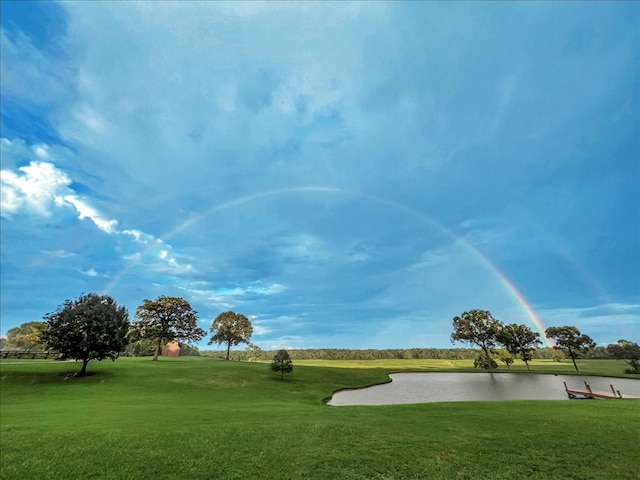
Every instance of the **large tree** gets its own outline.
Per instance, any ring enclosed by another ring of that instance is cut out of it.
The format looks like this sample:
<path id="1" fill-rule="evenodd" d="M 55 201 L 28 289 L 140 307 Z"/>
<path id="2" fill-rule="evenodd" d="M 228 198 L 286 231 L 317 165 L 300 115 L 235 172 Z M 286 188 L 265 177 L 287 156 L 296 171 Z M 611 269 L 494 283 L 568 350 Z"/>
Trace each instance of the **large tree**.
<path id="1" fill-rule="evenodd" d="M 41 338 L 51 350 L 59 352 L 63 358 L 69 358 L 82 361 L 82 367 L 77 376 L 85 376 L 88 362 L 92 360 L 115 359 L 127 344 L 127 335 L 130 324 L 127 310 L 123 307 L 119 307 L 112 297 L 87 293 L 76 300 L 66 300 L 64 305 L 59 307 L 57 311 L 44 316 L 47 327 L 42 333 Z"/>
<path id="2" fill-rule="evenodd" d="M 452 341 L 466 342 L 480 347 L 482 351 L 480 366 L 487 369 L 497 368 L 497 364 L 492 358 L 495 347 L 498 342 L 498 334 L 501 330 L 503 325 L 500 321 L 494 318 L 489 311 L 474 309 L 453 318 L 453 325 L 454 331 L 451 336 Z"/>
<path id="3" fill-rule="evenodd" d="M 529 370 L 529 362 L 532 358 L 532 351 L 536 349 L 538 345 L 541 345 L 540 334 L 532 331 L 529 327 L 523 324 L 510 324 L 503 327 L 499 332 L 497 337 L 498 341 L 502 344 L 509 353 L 515 357 L 520 356 Z"/>
<path id="4" fill-rule="evenodd" d="M 226 359 L 229 360 L 230 348 L 241 343 L 248 343 L 253 332 L 253 326 L 247 317 L 241 314 L 237 314 L 232 311 L 227 311 L 217 316 L 212 325 L 210 332 L 214 334 L 208 343 L 210 345 L 214 343 L 227 343 Z"/>
<path id="5" fill-rule="evenodd" d="M 33 349 L 38 350 L 44 349 L 46 347 L 41 338 L 41 334 L 47 327 L 46 322 L 35 321 L 33 322 L 26 322 L 17 327 L 12 328 L 7 331 L 6 349 L 24 350 L 28 351 Z"/>
<path id="6" fill-rule="evenodd" d="M 134 341 L 141 339 L 152 339 L 155 343 L 153 361 L 157 361 L 163 343 L 173 340 L 187 342 L 198 341 L 203 338 L 206 332 L 197 326 L 197 312 L 191 308 L 190 303 L 179 297 L 160 296 L 154 301 L 147 299 L 137 308 L 136 315 L 137 321 L 133 324 L 130 339 Z"/>
<path id="7" fill-rule="evenodd" d="M 546 337 L 555 341 L 554 349 L 559 349 L 564 350 L 569 353 L 576 371 L 579 371 L 576 362 L 576 358 L 581 354 L 596 346 L 595 342 L 588 336 L 583 334 L 574 326 L 563 326 L 561 327 L 550 327 L 545 330 Z"/>
<path id="8" fill-rule="evenodd" d="M 626 371 L 627 373 L 640 374 L 640 344 L 626 340 L 620 340 L 615 344 L 609 344 L 607 347 L 607 351 L 610 356 L 617 359 L 622 359 L 632 367 Z"/>
<path id="9" fill-rule="evenodd" d="M 293 363 L 288 352 L 283 349 L 277 352 L 274 356 L 272 363 L 270 367 L 272 371 L 280 372 L 282 381 L 285 373 L 291 373 L 293 370 Z"/>

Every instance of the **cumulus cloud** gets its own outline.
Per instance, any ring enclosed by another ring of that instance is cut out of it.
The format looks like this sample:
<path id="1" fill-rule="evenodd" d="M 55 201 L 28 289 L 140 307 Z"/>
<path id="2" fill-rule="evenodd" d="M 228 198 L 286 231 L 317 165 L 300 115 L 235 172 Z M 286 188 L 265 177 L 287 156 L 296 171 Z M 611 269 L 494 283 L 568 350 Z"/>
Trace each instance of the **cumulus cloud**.
<path id="1" fill-rule="evenodd" d="M 96 277 L 99 275 L 97 271 L 93 268 L 89 268 L 88 270 L 81 272 L 85 275 L 91 277 Z"/>
<path id="2" fill-rule="evenodd" d="M 1 194 L 1 202 L 0 206 L 3 216 L 10 216 L 23 211 L 50 217 L 52 206 L 65 204 L 64 196 L 70 191 L 69 187 L 71 180 L 65 173 L 56 168 L 54 164 L 47 162 L 31 161 L 28 166 L 19 167 L 18 171 L 0 170 Z"/>
<path id="3" fill-rule="evenodd" d="M 75 208 L 79 215 L 79 219 L 89 218 L 99 229 L 107 233 L 117 233 L 116 229 L 117 221 L 106 219 L 96 210 L 78 197 L 74 195 L 67 195 L 62 198 Z"/>
<path id="4" fill-rule="evenodd" d="M 93 206 L 91 200 L 79 194 L 73 187 L 73 181 L 67 173 L 50 161 L 31 160 L 28 165 L 12 169 L 4 169 L 0 171 L 1 215 L 9 220 L 18 215 L 32 215 L 50 218 L 59 210 L 70 209 L 76 212 L 80 220 L 89 219 L 97 229 L 108 234 L 132 239 L 135 244 L 142 244 L 146 249 L 142 252 L 134 252 L 122 256 L 128 260 L 140 261 L 146 259 L 150 260 L 149 266 L 153 271 L 181 274 L 193 272 L 192 264 L 180 261 L 176 255 L 171 253 L 172 247 L 153 235 L 134 228 L 120 231 L 117 227 L 118 221 L 108 217 Z M 22 140 L 13 141 L 3 138 L 1 143 L 4 151 L 8 151 L 9 157 L 33 155 L 39 158 L 46 158 L 50 156 L 51 147 L 45 144 L 37 144 L 28 148 Z M 65 251 L 48 252 L 55 256 L 65 256 Z M 148 258 L 148 251 L 155 255 L 155 261 Z M 93 270 L 82 272 L 89 276 L 93 276 Z"/>
<path id="5" fill-rule="evenodd" d="M 8 217 L 21 212 L 50 217 L 54 208 L 72 206 L 76 211 L 80 219 L 88 218 L 101 230 L 107 233 L 115 233 L 117 221 L 105 218 L 85 200 L 81 199 L 70 187 L 72 181 L 66 173 L 56 167 L 53 163 L 41 161 L 31 161 L 28 166 L 18 167 L 18 171 L 4 170 L 0 171 L 1 191 L 1 208 L 3 216 Z M 37 146 L 36 151 L 40 151 L 40 155 L 47 152 L 43 146 Z"/>

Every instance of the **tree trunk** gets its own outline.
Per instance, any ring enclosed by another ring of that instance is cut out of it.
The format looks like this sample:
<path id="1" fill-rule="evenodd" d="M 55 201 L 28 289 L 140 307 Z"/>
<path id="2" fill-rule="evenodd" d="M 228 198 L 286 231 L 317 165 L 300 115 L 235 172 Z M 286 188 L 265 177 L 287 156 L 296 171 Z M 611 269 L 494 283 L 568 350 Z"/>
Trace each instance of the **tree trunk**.
<path id="1" fill-rule="evenodd" d="M 281 381 L 283 381 L 284 377 L 284 362 L 282 362 L 281 367 Z"/>
<path id="2" fill-rule="evenodd" d="M 485 347 L 483 347 L 484 352 L 485 352 L 487 364 L 486 365 L 486 369 L 493 369 L 491 362 L 491 361 L 493 358 L 491 354 L 489 349 Z"/>
<path id="3" fill-rule="evenodd" d="M 89 360 L 87 359 L 82 359 L 83 363 L 81 370 L 77 375 L 77 376 L 82 377 L 86 376 L 86 372 L 87 366 Z"/>
<path id="4" fill-rule="evenodd" d="M 529 364 L 527 360 L 524 360 L 525 363 L 527 367 L 527 370 L 530 370 L 530 368 Z"/>
<path id="5" fill-rule="evenodd" d="M 154 354 L 153 361 L 157 361 L 160 353 L 161 342 L 162 340 L 160 337 L 157 342 L 156 347 Z"/>
<path id="6" fill-rule="evenodd" d="M 229 360 L 230 354 L 230 350 L 231 342 L 228 342 L 228 344 L 226 356 L 226 360 Z"/>
<path id="7" fill-rule="evenodd" d="M 571 349 L 572 348 L 568 348 L 574 367 L 577 373 L 579 371 L 577 366 L 573 352 Z"/>

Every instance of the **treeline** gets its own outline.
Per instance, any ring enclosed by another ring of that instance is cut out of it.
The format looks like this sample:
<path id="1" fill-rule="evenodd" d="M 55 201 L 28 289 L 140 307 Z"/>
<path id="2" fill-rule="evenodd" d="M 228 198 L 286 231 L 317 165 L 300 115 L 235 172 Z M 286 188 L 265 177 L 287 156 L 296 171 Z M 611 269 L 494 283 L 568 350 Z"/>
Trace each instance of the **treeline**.
<path id="1" fill-rule="evenodd" d="M 288 350 L 292 360 L 375 360 L 398 359 L 431 359 L 454 360 L 475 359 L 478 354 L 478 349 L 464 348 L 413 348 L 409 349 L 298 349 Z M 253 345 L 244 350 L 232 350 L 229 354 L 229 359 L 237 361 L 270 361 L 278 350 L 262 350 Z M 532 353 L 533 359 L 548 359 L 561 360 L 565 358 L 558 358 L 558 352 L 550 347 L 535 349 Z M 198 353 L 203 356 L 218 358 L 226 358 L 227 350 L 203 350 Z M 597 347 L 584 358 L 610 358 L 604 347 Z"/>
<path id="2" fill-rule="evenodd" d="M 137 357 L 154 356 L 156 346 L 154 340 L 140 340 L 128 344 L 123 352 L 123 356 Z M 195 346 L 185 343 L 178 342 L 179 348 L 180 346 L 179 356 L 200 356 L 200 352 L 197 346 Z M 162 352 L 158 355 L 162 356 Z"/>

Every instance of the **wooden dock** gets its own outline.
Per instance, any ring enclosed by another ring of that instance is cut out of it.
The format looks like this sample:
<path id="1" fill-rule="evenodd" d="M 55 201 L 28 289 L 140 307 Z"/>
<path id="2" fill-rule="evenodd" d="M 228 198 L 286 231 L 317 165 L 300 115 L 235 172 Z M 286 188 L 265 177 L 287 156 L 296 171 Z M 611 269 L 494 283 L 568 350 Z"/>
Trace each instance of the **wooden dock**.
<path id="1" fill-rule="evenodd" d="M 591 399 L 599 398 L 612 399 L 623 398 L 619 390 L 615 390 L 613 386 L 610 383 L 611 392 L 593 391 L 588 383 L 586 381 L 584 382 L 585 388 L 584 390 L 578 389 L 571 389 L 568 387 L 566 382 L 563 382 L 567 393 L 570 399 L 578 399 L 576 398 Z"/>

